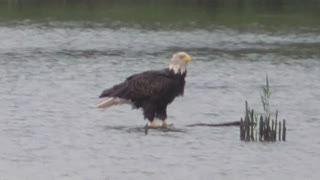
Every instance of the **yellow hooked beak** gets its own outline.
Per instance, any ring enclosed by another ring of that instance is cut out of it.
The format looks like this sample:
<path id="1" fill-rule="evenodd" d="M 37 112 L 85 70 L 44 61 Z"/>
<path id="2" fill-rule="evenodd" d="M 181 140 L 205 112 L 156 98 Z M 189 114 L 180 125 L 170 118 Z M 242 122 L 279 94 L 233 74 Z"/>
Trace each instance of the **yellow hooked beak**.
<path id="1" fill-rule="evenodd" d="M 187 54 L 186 54 L 184 58 L 183 59 L 186 63 L 190 63 L 192 60 L 191 56 Z"/>

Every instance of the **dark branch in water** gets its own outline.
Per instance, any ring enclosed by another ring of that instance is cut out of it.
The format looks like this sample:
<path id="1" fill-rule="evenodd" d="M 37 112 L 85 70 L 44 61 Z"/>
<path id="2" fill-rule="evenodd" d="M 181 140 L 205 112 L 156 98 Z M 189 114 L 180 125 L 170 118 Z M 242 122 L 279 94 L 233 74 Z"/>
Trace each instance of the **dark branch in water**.
<path id="1" fill-rule="evenodd" d="M 148 133 L 148 129 L 149 129 L 148 123 L 146 123 L 145 128 L 145 135 L 149 134 Z"/>
<path id="2" fill-rule="evenodd" d="M 240 121 L 233 121 L 235 122 L 219 123 L 213 124 L 203 123 L 199 123 L 187 125 L 185 126 L 189 127 L 193 127 L 200 126 L 205 127 L 203 126 L 208 127 L 217 127 L 234 126 L 240 126 Z M 147 135 L 150 127 L 148 125 L 148 123 L 147 123 L 144 128 L 145 135 Z M 156 130 L 167 131 L 167 129 L 160 127 L 156 127 L 158 128 L 152 128 L 150 129 Z"/>
<path id="3" fill-rule="evenodd" d="M 202 126 L 214 127 L 229 126 L 238 126 L 240 125 L 240 121 L 236 121 L 232 122 L 222 123 L 211 124 L 203 123 L 199 123 L 187 125 L 187 127 L 191 127 Z"/>

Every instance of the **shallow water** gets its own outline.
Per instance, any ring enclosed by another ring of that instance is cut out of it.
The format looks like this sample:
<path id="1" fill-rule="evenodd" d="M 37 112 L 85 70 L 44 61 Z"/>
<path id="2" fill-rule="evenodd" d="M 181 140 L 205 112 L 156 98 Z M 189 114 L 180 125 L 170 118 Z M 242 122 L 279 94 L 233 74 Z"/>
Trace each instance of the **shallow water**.
<path id="1" fill-rule="evenodd" d="M 153 30 L 134 28 L 115 28 L 75 25 L 70 26 L 62 25 L 50 26 L 42 24 L 26 25 L 0 25 L 0 145 L 0 179 L 154 179 L 308 179 L 319 179 L 320 142 L 318 138 L 320 125 L 320 50 L 320 34 L 313 32 L 260 32 L 241 31 L 225 28 L 206 30 L 190 30 L 181 32 L 173 30 Z M 170 56 L 177 50 L 184 50 L 193 56 L 194 61 L 190 64 L 184 97 L 176 99 L 168 108 L 169 120 L 177 130 L 167 132 L 151 130 L 146 137 L 142 128 L 145 124 L 140 111 L 132 111 L 130 106 L 120 106 L 105 110 L 96 109 L 95 105 L 102 90 L 122 80 L 131 74 L 151 69 L 159 69 L 167 66 Z M 244 112 L 244 101 L 248 100 L 251 106 L 262 112 L 259 92 L 264 84 L 267 73 L 272 87 L 271 103 L 273 111 L 279 109 L 281 118 L 287 119 L 287 142 L 267 143 L 240 143 L 238 127 L 197 127 L 187 128 L 187 124 L 227 122 L 239 120 Z"/>

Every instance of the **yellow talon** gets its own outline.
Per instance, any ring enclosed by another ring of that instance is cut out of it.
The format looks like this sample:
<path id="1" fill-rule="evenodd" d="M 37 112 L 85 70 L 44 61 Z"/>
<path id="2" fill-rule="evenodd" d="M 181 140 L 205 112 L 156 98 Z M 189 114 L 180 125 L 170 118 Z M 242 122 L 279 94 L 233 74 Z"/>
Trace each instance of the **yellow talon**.
<path id="1" fill-rule="evenodd" d="M 154 128 L 154 130 L 157 126 L 155 122 L 156 121 L 151 121 L 149 125 L 150 128 Z"/>
<path id="2" fill-rule="evenodd" d="M 163 120 L 162 122 L 162 126 L 160 127 L 164 128 L 168 128 L 168 125 L 166 120 Z"/>

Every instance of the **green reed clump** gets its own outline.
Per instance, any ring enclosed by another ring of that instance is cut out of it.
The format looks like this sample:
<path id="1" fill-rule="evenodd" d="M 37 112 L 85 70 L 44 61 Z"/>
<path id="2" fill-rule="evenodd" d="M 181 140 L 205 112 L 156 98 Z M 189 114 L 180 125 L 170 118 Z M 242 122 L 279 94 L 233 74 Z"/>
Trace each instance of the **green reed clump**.
<path id="1" fill-rule="evenodd" d="M 265 117 L 269 117 L 271 115 L 270 104 L 271 89 L 268 78 L 268 75 L 266 75 L 266 83 L 263 87 L 262 85 L 262 92 L 260 92 L 261 101 L 263 106 L 264 111 L 264 115 Z"/>
<path id="2" fill-rule="evenodd" d="M 240 139 L 243 141 L 273 141 L 271 142 L 278 141 L 286 141 L 286 127 L 285 120 L 282 121 L 278 120 L 278 109 L 276 111 L 274 119 L 272 119 L 271 115 L 270 102 L 271 92 L 271 88 L 267 75 L 266 78 L 266 84 L 262 88 L 262 92 L 260 92 L 261 101 L 264 109 L 264 113 L 258 116 L 256 112 L 253 108 L 251 110 L 249 107 L 247 101 L 246 102 L 245 117 L 240 119 Z"/>

